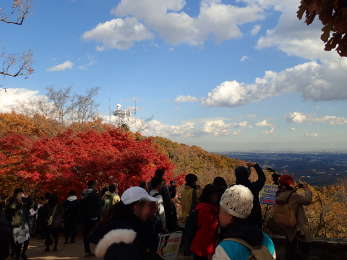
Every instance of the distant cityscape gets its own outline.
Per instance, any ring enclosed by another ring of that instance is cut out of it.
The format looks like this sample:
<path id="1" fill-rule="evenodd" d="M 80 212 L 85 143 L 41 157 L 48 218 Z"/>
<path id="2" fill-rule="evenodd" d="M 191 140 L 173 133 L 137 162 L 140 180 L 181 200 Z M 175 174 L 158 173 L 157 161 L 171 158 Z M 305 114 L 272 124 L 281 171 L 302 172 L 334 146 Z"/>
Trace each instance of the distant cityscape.
<path id="1" fill-rule="evenodd" d="M 229 157 L 249 161 L 253 161 L 257 162 L 264 167 L 269 167 L 280 173 L 288 173 L 296 177 L 297 179 L 301 177 L 308 183 L 314 185 L 326 185 L 335 184 L 340 179 L 347 178 L 347 153 L 241 153 L 229 152 L 223 154 Z"/>

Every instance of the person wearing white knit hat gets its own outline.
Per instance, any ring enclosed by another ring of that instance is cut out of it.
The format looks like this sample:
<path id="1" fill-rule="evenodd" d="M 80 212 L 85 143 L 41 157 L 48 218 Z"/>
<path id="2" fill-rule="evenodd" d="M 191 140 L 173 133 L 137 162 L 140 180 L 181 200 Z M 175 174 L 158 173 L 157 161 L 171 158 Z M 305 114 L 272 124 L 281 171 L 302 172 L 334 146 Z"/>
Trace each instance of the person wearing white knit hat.
<path id="1" fill-rule="evenodd" d="M 261 248 L 261 253 L 267 255 L 267 258 L 256 259 L 260 260 L 271 259 L 275 259 L 276 256 L 274 244 L 270 237 L 261 230 L 257 224 L 248 219 L 252 211 L 254 198 L 252 192 L 246 187 L 242 185 L 233 185 L 225 191 L 221 199 L 220 204 L 219 220 L 222 232 L 221 233 L 221 241 L 218 246 L 213 257 L 213 260 L 245 260 L 255 255 L 254 254 L 253 248 Z"/>

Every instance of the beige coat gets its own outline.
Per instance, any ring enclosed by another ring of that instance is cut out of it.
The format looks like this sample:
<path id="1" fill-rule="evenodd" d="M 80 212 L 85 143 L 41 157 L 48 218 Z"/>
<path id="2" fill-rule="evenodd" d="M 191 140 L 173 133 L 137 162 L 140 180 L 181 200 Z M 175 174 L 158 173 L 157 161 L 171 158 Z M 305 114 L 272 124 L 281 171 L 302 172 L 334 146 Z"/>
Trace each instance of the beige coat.
<path id="1" fill-rule="evenodd" d="M 184 220 L 189 216 L 192 209 L 193 197 L 193 188 L 187 185 L 185 185 L 183 190 L 182 193 L 182 201 L 181 199 L 182 207 L 182 219 Z M 200 189 L 196 189 L 197 200 L 196 202 L 197 204 L 200 194 Z"/>
<path id="2" fill-rule="evenodd" d="M 303 206 L 308 205 L 312 202 L 312 192 L 306 187 L 303 194 L 299 194 L 296 190 L 290 197 L 290 194 L 294 191 L 283 191 L 278 193 L 276 200 L 279 203 L 284 203 L 288 202 L 295 211 L 297 220 L 297 226 L 294 228 L 285 228 L 284 231 L 290 241 L 293 241 L 297 233 L 301 236 L 303 236 L 306 241 L 311 239 L 311 235 L 309 231 L 308 224 L 308 220 L 306 216 L 305 211 Z M 289 202 L 288 200 L 289 197 Z"/>

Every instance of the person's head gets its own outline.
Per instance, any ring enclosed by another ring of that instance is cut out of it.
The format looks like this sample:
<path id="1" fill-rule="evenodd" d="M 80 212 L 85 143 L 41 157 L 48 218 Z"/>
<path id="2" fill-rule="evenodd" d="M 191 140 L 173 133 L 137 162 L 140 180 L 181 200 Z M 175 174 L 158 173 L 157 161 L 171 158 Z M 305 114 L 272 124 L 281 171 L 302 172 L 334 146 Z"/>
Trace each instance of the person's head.
<path id="1" fill-rule="evenodd" d="M 22 199 L 24 196 L 24 190 L 21 188 L 16 188 L 14 191 L 13 196 L 16 200 L 21 201 L 22 201 Z"/>
<path id="2" fill-rule="evenodd" d="M 205 203 L 213 204 L 218 205 L 219 200 L 220 196 L 219 194 L 220 192 L 218 188 L 218 187 L 213 184 L 207 184 L 202 191 L 200 198 L 200 202 Z"/>
<path id="3" fill-rule="evenodd" d="M 134 215 L 143 222 L 147 221 L 152 217 L 153 213 L 153 202 L 157 202 L 157 199 L 149 195 L 147 191 L 140 187 L 131 187 L 124 192 L 121 197 L 121 202 L 125 207 L 129 212 L 129 209 L 132 213 Z"/>
<path id="4" fill-rule="evenodd" d="M 282 175 L 281 177 L 280 175 L 279 182 L 280 186 L 287 189 L 293 189 L 295 186 L 295 182 L 292 176 L 288 175 Z"/>
<path id="5" fill-rule="evenodd" d="M 75 196 L 76 196 L 76 191 L 72 190 L 70 190 L 68 194 L 68 197 Z"/>
<path id="6" fill-rule="evenodd" d="M 275 172 L 273 172 L 271 176 L 272 178 L 273 184 L 278 185 L 279 185 L 279 180 L 281 176 L 281 175 Z"/>
<path id="7" fill-rule="evenodd" d="M 155 176 L 161 178 L 163 178 L 165 174 L 166 170 L 163 168 L 158 168 L 155 173 Z"/>
<path id="8" fill-rule="evenodd" d="M 231 225 L 238 219 L 247 219 L 251 213 L 253 206 L 253 195 L 251 191 L 246 187 L 242 185 L 233 185 L 225 191 L 221 199 L 220 204 L 219 220 L 221 227 L 225 228 Z"/>
<path id="9" fill-rule="evenodd" d="M 116 184 L 113 184 L 109 185 L 109 189 L 108 187 L 109 192 L 114 193 L 118 192 L 117 191 L 117 185 Z"/>
<path id="10" fill-rule="evenodd" d="M 151 183 L 151 188 L 155 190 L 158 190 L 159 191 L 162 187 L 164 183 L 163 184 L 163 179 L 159 177 L 156 176 L 152 178 Z"/>
<path id="11" fill-rule="evenodd" d="M 191 187 L 195 187 L 197 183 L 198 179 L 197 175 L 193 174 L 189 173 L 191 174 L 187 174 L 185 177 L 185 181 L 186 185 L 187 185 Z"/>
<path id="12" fill-rule="evenodd" d="M 94 189 L 96 186 L 97 182 L 94 180 L 89 180 L 87 183 L 87 187 L 90 189 Z"/>
<path id="13" fill-rule="evenodd" d="M 226 190 L 228 186 L 224 178 L 219 176 L 217 178 L 216 176 L 213 182 L 213 184 L 219 188 Z"/>
<path id="14" fill-rule="evenodd" d="M 242 184 L 248 182 L 249 182 L 249 178 L 251 173 L 250 169 L 244 166 L 240 166 L 235 169 L 236 184 Z"/>

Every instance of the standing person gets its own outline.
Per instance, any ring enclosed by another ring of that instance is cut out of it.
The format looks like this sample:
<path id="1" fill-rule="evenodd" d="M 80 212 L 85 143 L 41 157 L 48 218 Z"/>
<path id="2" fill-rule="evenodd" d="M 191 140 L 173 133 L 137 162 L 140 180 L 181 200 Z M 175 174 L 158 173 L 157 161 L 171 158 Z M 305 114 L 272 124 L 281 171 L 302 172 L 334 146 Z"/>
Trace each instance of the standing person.
<path id="1" fill-rule="evenodd" d="M 69 241 L 74 244 L 78 226 L 79 225 L 80 213 L 80 201 L 77 197 L 75 191 L 71 190 L 68 194 L 68 196 L 63 205 L 64 211 L 64 228 L 65 244 L 69 243 Z"/>
<path id="2" fill-rule="evenodd" d="M 296 187 L 294 180 L 290 175 L 282 175 L 279 180 L 280 185 L 276 197 L 276 204 L 281 205 L 288 204 L 293 211 L 293 213 L 296 218 L 296 225 L 292 227 L 282 227 L 287 237 L 286 259 L 307 259 L 303 253 L 299 248 L 298 243 L 300 241 L 305 241 L 310 240 L 310 235 L 308 229 L 308 222 L 303 206 L 308 205 L 312 203 L 312 192 L 307 185 L 299 185 Z M 302 188 L 304 191 L 303 195 L 297 193 L 298 188 Z M 306 248 L 304 253 L 308 254 L 308 249 Z"/>
<path id="3" fill-rule="evenodd" d="M 160 192 L 163 186 L 163 181 L 161 178 L 157 177 L 153 177 L 151 181 L 151 189 L 152 189 L 149 194 L 158 200 L 157 205 L 155 229 L 156 230 L 158 234 L 163 233 L 166 229 L 166 219 L 164 205 L 163 198 Z"/>
<path id="4" fill-rule="evenodd" d="M 24 189 L 18 188 L 14 191 L 12 199 L 10 198 L 6 207 L 6 215 L 11 226 L 13 239 L 12 244 L 12 249 L 14 252 L 16 259 L 27 259 L 26 252 L 28 248 L 29 244 L 30 237 L 29 224 L 29 213 L 28 206 L 22 201 L 26 198 L 23 190 Z"/>
<path id="5" fill-rule="evenodd" d="M 166 185 L 164 177 L 166 170 L 167 169 L 162 168 L 158 168 L 155 173 L 155 177 L 162 179 L 163 183 L 163 185 L 160 191 L 161 196 L 163 197 L 163 203 L 165 211 L 166 221 L 166 228 L 167 226 L 168 231 L 172 232 L 177 230 L 177 215 L 175 209 L 175 205 L 171 198 L 169 187 Z"/>
<path id="6" fill-rule="evenodd" d="M 93 256 L 90 248 L 89 241 L 89 237 L 91 233 L 98 223 L 100 219 L 101 213 L 102 204 L 101 200 L 98 196 L 95 188 L 97 183 L 93 180 L 87 182 L 87 189 L 82 193 L 81 206 L 81 210 L 82 230 L 84 245 L 85 254 L 88 258 L 88 256 Z"/>
<path id="7" fill-rule="evenodd" d="M 249 217 L 249 221 L 254 223 L 257 224 L 261 229 L 262 225 L 262 212 L 260 204 L 259 195 L 260 192 L 264 186 L 266 181 L 266 178 L 264 173 L 261 167 L 256 163 L 247 163 L 248 168 L 247 168 L 243 166 L 238 167 L 235 171 L 236 179 L 236 184 L 245 186 L 250 189 L 254 197 L 253 206 L 252 212 Z M 251 182 L 249 179 L 251 172 L 251 168 L 255 168 L 257 175 L 258 178 L 256 182 Z"/>
<path id="8" fill-rule="evenodd" d="M 228 186 L 224 178 L 219 176 L 217 178 L 216 176 L 213 182 L 213 184 L 217 187 L 219 191 L 220 197 L 221 199 L 221 197 L 224 193 L 225 191 L 228 187 Z"/>
<path id="9" fill-rule="evenodd" d="M 198 177 L 194 174 L 187 174 L 185 178 L 185 184 L 184 189 L 182 193 L 182 217 L 184 221 L 185 221 L 188 216 L 189 216 L 191 212 L 196 206 L 198 202 L 199 192 L 199 186 L 197 185 Z"/>
<path id="10" fill-rule="evenodd" d="M 194 260 L 207 260 L 212 259 L 217 243 L 218 219 L 218 205 L 220 197 L 218 187 L 212 184 L 208 184 L 203 190 L 200 198 L 200 202 L 196 205 L 197 217 L 197 228 L 196 233 L 193 239 L 191 247 L 191 251 L 194 256 Z"/>
<path id="11" fill-rule="evenodd" d="M 109 185 L 108 189 L 102 197 L 103 209 L 102 208 L 103 214 L 107 215 L 112 206 L 113 206 L 120 201 L 120 197 L 118 194 L 118 187 L 116 184 L 113 184 Z"/>
<path id="12" fill-rule="evenodd" d="M 9 252 L 12 238 L 11 233 L 11 228 L 5 216 L 5 209 L 4 207 L 0 207 L 0 253 L 0 259 L 7 259 L 8 255 L 9 257 Z"/>
<path id="13" fill-rule="evenodd" d="M 115 205 L 115 206 L 112 210 L 113 214 L 110 222 L 106 224 L 99 226 L 91 236 L 91 242 L 96 244 L 95 255 L 106 260 L 151 260 L 158 259 L 153 251 L 150 250 L 149 245 L 151 241 L 147 241 L 154 237 L 148 233 L 147 223 L 153 216 L 152 203 L 157 201 L 157 199 L 149 195 L 147 191 L 140 187 L 131 187 L 124 192 L 121 198 L 121 202 Z"/>
<path id="14" fill-rule="evenodd" d="M 54 194 L 50 194 L 47 199 L 48 199 L 48 203 L 43 206 L 43 212 L 44 216 L 43 217 L 45 225 L 45 247 L 46 245 L 45 251 L 48 252 L 50 251 L 50 246 L 53 245 L 53 250 L 56 251 L 58 250 L 58 244 L 60 232 L 62 232 L 63 224 L 63 209 L 61 205 L 59 205 L 57 196 Z"/>
<path id="15" fill-rule="evenodd" d="M 252 211 L 253 205 L 253 194 L 247 187 L 240 185 L 234 185 L 225 191 L 220 202 L 219 219 L 221 230 L 220 242 L 213 257 L 213 260 L 244 260 L 251 259 L 254 250 L 258 249 L 263 257 L 258 259 L 265 260 L 270 259 L 274 259 L 276 256 L 274 244 L 270 237 L 260 229 L 258 225 L 254 222 L 249 220 L 249 217 Z"/>

